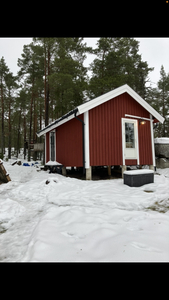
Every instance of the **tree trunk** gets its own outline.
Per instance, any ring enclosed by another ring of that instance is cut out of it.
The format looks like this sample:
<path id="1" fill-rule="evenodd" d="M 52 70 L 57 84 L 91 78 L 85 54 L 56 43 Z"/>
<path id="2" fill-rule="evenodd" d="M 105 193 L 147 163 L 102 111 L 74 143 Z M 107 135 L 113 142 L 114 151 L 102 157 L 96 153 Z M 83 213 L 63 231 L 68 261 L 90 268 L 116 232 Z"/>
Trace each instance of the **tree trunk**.
<path id="1" fill-rule="evenodd" d="M 2 81 L 1 83 L 1 135 L 2 133 L 1 140 L 1 152 L 3 158 L 5 144 L 4 139 L 4 105 L 3 92 Z"/>
<path id="2" fill-rule="evenodd" d="M 31 140 L 32 126 L 32 115 L 33 101 L 33 91 L 32 94 L 31 100 L 30 113 L 30 118 L 29 133 L 29 137 L 28 152 L 28 161 L 30 161 L 31 155 Z"/>
<path id="3" fill-rule="evenodd" d="M 9 98 L 9 105 L 8 120 L 8 128 L 9 132 L 8 145 L 8 159 L 11 159 L 11 102 Z"/>
<path id="4" fill-rule="evenodd" d="M 46 63 L 46 47 L 45 50 L 45 59 L 44 63 L 45 69 L 45 78 L 44 87 L 45 101 L 45 126 L 49 125 L 48 124 L 48 108 L 47 93 L 47 86 L 46 75 L 47 77 L 46 70 L 47 72 Z"/>
<path id="5" fill-rule="evenodd" d="M 19 117 L 18 130 L 17 143 L 17 157 L 18 159 L 18 155 L 20 151 L 20 130 L 21 116 L 21 109 L 19 112 Z"/>
<path id="6" fill-rule="evenodd" d="M 163 93 L 163 116 L 165 119 L 165 103 L 164 90 Z M 163 137 L 165 137 L 165 121 L 164 119 L 163 128 Z"/>
<path id="7" fill-rule="evenodd" d="M 26 139 L 26 117 L 24 114 L 24 160 L 26 157 L 26 147 L 27 149 L 26 144 L 27 146 Z"/>

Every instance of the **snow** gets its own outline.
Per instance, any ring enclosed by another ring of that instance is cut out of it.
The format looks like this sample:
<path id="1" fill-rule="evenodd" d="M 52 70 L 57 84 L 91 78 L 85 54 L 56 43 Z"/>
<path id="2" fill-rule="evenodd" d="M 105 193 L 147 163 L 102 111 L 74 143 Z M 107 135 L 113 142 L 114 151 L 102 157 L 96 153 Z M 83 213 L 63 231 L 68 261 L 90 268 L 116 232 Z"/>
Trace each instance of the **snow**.
<path id="1" fill-rule="evenodd" d="M 155 144 L 169 144 L 169 138 L 163 137 L 161 138 L 155 138 L 154 141 Z"/>
<path id="2" fill-rule="evenodd" d="M 154 171 L 152 170 L 145 169 L 141 169 L 139 170 L 134 170 L 128 171 L 124 171 L 123 174 L 132 175 L 140 175 L 141 173 L 145 174 L 154 173 Z"/>
<path id="3" fill-rule="evenodd" d="M 4 167 L 8 170 L 11 180 L 8 184 L 0 184 L 0 261 L 7 262 L 41 262 L 48 261 L 63 262 L 94 261 L 101 262 L 106 261 L 110 262 L 125 261 L 169 261 L 169 169 L 158 169 L 154 176 L 154 182 L 140 187 L 130 187 L 123 184 L 123 179 L 117 179 L 93 181 L 80 180 L 63 176 L 58 174 L 50 174 L 34 166 L 27 167 L 14 165 L 10 162 L 4 162 Z M 159 209 L 164 209 L 162 214 Z"/>
<path id="4" fill-rule="evenodd" d="M 55 161 L 49 161 L 45 164 L 50 166 L 53 165 L 61 165 L 59 162 Z"/>

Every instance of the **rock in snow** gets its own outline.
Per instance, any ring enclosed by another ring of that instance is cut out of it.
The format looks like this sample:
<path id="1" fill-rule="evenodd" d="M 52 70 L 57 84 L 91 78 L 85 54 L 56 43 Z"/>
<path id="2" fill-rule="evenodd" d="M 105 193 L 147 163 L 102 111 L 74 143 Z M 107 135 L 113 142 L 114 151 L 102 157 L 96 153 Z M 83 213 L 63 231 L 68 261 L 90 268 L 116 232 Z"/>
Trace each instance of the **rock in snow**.
<path id="1" fill-rule="evenodd" d="M 71 261 L 109 261 L 169 261 L 169 169 L 162 170 L 158 169 L 154 177 L 154 183 L 136 188 L 124 185 L 122 179 L 118 179 L 94 181 L 85 181 L 67 177 L 57 174 L 50 174 L 44 171 L 39 172 L 32 166 L 28 168 L 16 165 L 12 166 L 8 162 L 4 163 L 12 179 L 9 183 L 0 185 L 0 261 L 8 262 L 12 261 L 16 262 Z M 154 208 L 165 205 L 165 209 L 162 214 Z"/>

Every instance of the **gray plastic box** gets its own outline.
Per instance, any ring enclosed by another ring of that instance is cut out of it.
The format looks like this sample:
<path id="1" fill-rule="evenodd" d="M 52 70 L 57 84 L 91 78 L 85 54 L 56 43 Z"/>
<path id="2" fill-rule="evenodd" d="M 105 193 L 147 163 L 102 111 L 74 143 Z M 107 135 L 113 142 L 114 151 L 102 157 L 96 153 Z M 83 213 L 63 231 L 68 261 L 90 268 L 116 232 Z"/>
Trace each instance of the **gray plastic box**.
<path id="1" fill-rule="evenodd" d="M 140 169 L 142 170 L 138 170 L 126 171 L 123 173 L 124 183 L 125 184 L 131 187 L 139 187 L 146 184 L 153 183 L 154 183 L 154 171 L 152 170 L 143 169 L 145 170 Z"/>

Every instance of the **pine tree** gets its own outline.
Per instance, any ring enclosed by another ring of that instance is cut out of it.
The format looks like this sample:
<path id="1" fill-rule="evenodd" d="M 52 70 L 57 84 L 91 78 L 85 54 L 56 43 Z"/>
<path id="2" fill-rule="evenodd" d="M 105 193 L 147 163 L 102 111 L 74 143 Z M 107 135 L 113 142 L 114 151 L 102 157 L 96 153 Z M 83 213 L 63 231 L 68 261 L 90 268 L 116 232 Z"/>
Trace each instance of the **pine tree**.
<path id="1" fill-rule="evenodd" d="M 12 134 L 12 126 L 11 117 L 12 111 L 14 104 L 14 90 L 15 90 L 19 87 L 17 83 L 16 84 L 16 79 L 10 71 L 5 77 L 6 86 L 7 92 L 6 100 L 7 104 L 7 108 L 8 130 L 8 157 L 10 160 L 11 156 Z"/>
<path id="2" fill-rule="evenodd" d="M 98 56 L 91 65 L 91 69 L 93 73 L 89 83 L 89 96 L 93 98 L 107 92 L 124 84 L 127 84 L 135 90 L 140 96 L 145 97 L 146 95 L 146 83 L 149 72 L 153 70 L 153 68 L 148 68 L 147 63 L 142 61 L 141 57 L 138 53 L 139 47 L 139 42 L 131 38 L 100 38 L 97 44 L 98 47 L 93 52 Z"/>
<path id="3" fill-rule="evenodd" d="M 90 50 L 86 45 L 82 43 L 83 39 L 79 38 L 56 38 L 55 50 L 54 55 L 54 60 L 51 67 L 52 71 L 49 77 L 49 84 L 51 88 L 51 99 L 52 103 L 51 107 L 54 112 L 54 117 L 57 118 L 64 114 L 78 105 L 84 102 L 84 91 L 87 87 L 87 78 L 86 76 L 87 72 L 87 68 L 84 67 L 83 64 L 85 57 L 85 53 Z"/>
<path id="4" fill-rule="evenodd" d="M 53 58 L 53 54 L 55 49 L 55 38 L 34 38 L 33 40 L 35 44 L 38 44 L 40 48 L 41 46 L 44 63 L 44 72 L 43 70 L 44 78 L 44 99 L 45 117 L 45 125 L 46 127 L 49 123 L 49 111 L 50 105 L 49 107 L 50 101 L 50 90 L 49 77 L 51 73 L 51 63 Z"/>
<path id="5" fill-rule="evenodd" d="M 146 100 L 148 104 L 150 104 L 155 110 L 161 114 L 162 114 L 161 109 L 161 97 L 159 89 L 156 87 L 157 88 L 153 88 L 150 86 L 147 90 L 146 96 Z M 154 137 L 162 137 L 163 135 L 163 124 L 159 123 L 158 122 L 158 126 L 154 129 Z"/>
<path id="6" fill-rule="evenodd" d="M 169 109 L 169 74 L 167 75 L 164 69 L 164 68 L 163 64 L 161 67 L 160 74 L 161 76 L 159 81 L 158 82 L 158 86 L 160 93 L 160 103 L 162 116 L 166 119 L 165 120 L 163 124 L 163 129 L 162 133 L 164 137 L 169 133 L 169 121 L 167 115 L 168 117 Z"/>
<path id="7" fill-rule="evenodd" d="M 9 69 L 6 64 L 3 56 L 0 61 L 0 90 L 1 90 L 0 94 L 1 100 L 1 153 L 2 159 L 5 149 L 5 135 L 4 118 L 4 100 L 6 91 L 6 87 L 5 80 L 6 76 L 9 71 Z"/>
<path id="8" fill-rule="evenodd" d="M 39 45 L 35 45 L 32 43 L 29 45 L 24 46 L 23 52 L 22 55 L 22 59 L 18 59 L 18 66 L 20 67 L 20 71 L 18 72 L 18 76 L 24 80 L 24 86 L 28 87 L 28 92 L 30 99 L 29 115 L 30 119 L 29 124 L 29 140 L 28 157 L 28 161 L 30 161 L 31 148 L 30 147 L 32 139 L 32 137 L 35 137 L 35 134 L 32 135 L 32 128 L 34 123 L 34 133 L 37 129 L 36 125 L 37 123 L 37 98 L 39 98 L 39 89 L 41 90 L 43 78 L 43 67 L 42 58 L 43 60 L 42 53 L 43 55 L 42 49 Z"/>

